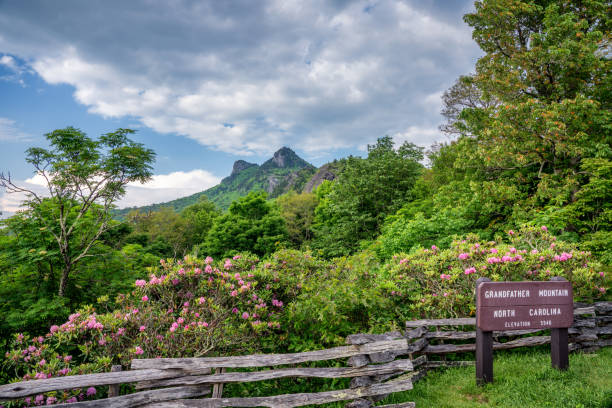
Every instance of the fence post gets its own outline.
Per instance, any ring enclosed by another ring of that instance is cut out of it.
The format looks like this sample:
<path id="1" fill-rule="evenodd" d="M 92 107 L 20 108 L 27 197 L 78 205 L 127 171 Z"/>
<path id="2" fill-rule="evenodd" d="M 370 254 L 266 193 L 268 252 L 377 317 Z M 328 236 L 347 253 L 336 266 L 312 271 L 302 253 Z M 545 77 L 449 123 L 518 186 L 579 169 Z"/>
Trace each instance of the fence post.
<path id="1" fill-rule="evenodd" d="M 108 396 L 109 398 L 119 396 L 119 392 L 120 384 L 111 384 L 113 385 L 109 385 L 108 392 Z M 113 365 L 111 368 L 111 372 L 118 372 L 122 371 L 122 366 L 120 365 Z"/>
<path id="2" fill-rule="evenodd" d="M 214 398 L 221 398 L 222 396 L 223 387 L 224 383 L 217 383 L 219 384 L 214 384 L 212 393 L 211 397 Z M 227 370 L 224 368 L 216 368 L 214 373 L 216 374 L 223 373 Z"/>

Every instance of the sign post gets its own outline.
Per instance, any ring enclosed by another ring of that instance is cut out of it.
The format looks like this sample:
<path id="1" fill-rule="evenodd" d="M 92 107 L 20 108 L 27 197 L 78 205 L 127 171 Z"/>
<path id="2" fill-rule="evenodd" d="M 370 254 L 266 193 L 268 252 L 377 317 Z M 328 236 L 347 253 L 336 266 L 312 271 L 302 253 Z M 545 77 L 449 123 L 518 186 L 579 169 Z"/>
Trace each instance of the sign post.
<path id="1" fill-rule="evenodd" d="M 483 331 L 477 324 L 476 331 L 476 378 L 478 386 L 493 382 L 493 342 L 492 331 Z M 492 282 L 487 278 L 479 278 L 476 283 L 476 287 L 478 288 L 481 283 Z M 476 302 L 477 312 L 479 307 L 479 302 L 478 289 L 477 291 Z"/>
<path id="2" fill-rule="evenodd" d="M 571 283 L 560 277 L 556 277 L 547 282 L 543 281 L 533 282 L 493 282 L 485 278 L 480 278 L 476 284 L 476 307 L 477 311 L 476 326 L 476 377 L 478 385 L 493 382 L 493 349 L 492 332 L 510 330 L 551 329 L 551 361 L 553 367 L 564 370 L 569 367 L 568 352 L 568 333 L 567 328 L 571 327 L 573 320 L 573 300 Z"/>

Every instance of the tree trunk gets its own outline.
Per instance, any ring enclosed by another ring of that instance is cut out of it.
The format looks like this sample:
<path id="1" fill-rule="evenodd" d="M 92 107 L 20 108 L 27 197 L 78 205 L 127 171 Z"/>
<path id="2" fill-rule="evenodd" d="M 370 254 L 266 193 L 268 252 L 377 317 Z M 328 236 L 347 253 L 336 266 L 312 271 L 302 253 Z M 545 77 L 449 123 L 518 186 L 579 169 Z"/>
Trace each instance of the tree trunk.
<path id="1" fill-rule="evenodd" d="M 62 269 L 62 274 L 60 280 L 58 295 L 59 297 L 63 297 L 64 295 L 65 290 L 67 282 L 71 268 L 71 265 L 67 265 Z"/>

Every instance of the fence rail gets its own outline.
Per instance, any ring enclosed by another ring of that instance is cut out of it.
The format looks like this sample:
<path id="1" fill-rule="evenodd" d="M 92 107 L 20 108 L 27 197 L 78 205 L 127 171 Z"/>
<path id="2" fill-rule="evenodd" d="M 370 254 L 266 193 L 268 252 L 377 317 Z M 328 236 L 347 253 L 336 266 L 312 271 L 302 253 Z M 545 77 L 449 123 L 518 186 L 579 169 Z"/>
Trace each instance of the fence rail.
<path id="1" fill-rule="evenodd" d="M 141 406 L 146 407 L 291 407 L 367 398 L 412 389 L 411 379 L 402 378 L 385 382 L 352 382 L 349 389 L 314 393 L 290 394 L 265 397 L 235 398 L 221 398 L 223 384 L 262 381 L 293 377 L 312 378 L 374 378 L 388 380 L 414 370 L 413 362 L 408 359 L 395 360 L 396 356 L 406 354 L 409 348 L 407 339 L 397 332 L 397 335 L 329 349 L 298 353 L 282 354 L 262 354 L 243 356 L 193 358 L 141 359 L 132 361 L 131 370 L 119 371 L 113 366 L 113 372 L 72 376 L 26 381 L 0 386 L 0 400 L 11 400 L 52 391 L 76 389 L 93 386 L 109 386 L 109 398 L 68 404 L 68 406 L 125 408 Z M 244 372 L 240 371 L 226 372 L 225 369 L 271 367 L 340 359 L 349 360 L 349 367 L 293 367 Z M 368 355 L 393 355 L 391 359 L 373 359 L 372 363 L 362 365 L 350 363 Z M 118 396 L 117 384 L 135 383 L 136 393 Z M 212 389 L 212 398 L 198 399 L 188 399 L 210 394 Z M 407 407 L 415 405 L 401 404 L 396 407 Z"/>

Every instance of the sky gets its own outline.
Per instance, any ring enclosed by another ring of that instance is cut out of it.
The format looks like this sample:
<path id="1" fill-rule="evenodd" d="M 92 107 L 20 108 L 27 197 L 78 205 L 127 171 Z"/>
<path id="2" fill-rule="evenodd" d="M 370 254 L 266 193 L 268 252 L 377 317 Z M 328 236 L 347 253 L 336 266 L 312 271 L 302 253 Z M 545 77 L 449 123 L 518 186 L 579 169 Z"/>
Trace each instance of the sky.
<path id="1" fill-rule="evenodd" d="M 10 172 L 15 181 L 35 189 L 43 188 L 25 160 L 25 150 L 32 146 L 46 147 L 45 133 L 68 126 L 78 127 L 93 138 L 121 127 L 138 130 L 132 138 L 157 152 L 153 180 L 145 185 L 131 184 L 119 207 L 163 202 L 205 190 L 229 174 L 235 159 L 261 163 L 285 145 L 316 166 L 350 154 L 363 156 L 367 145 L 388 134 L 398 143 L 409 141 L 425 147 L 447 139 L 439 132 L 441 95 L 460 75 L 472 72 L 480 53 L 462 16 L 473 8 L 473 0 L 307 0 L 156 1 L 146 0 L 28 0 L 0 0 L 0 172 Z M 0 191 L 0 211 L 7 215 L 17 210 L 22 198 Z"/>

